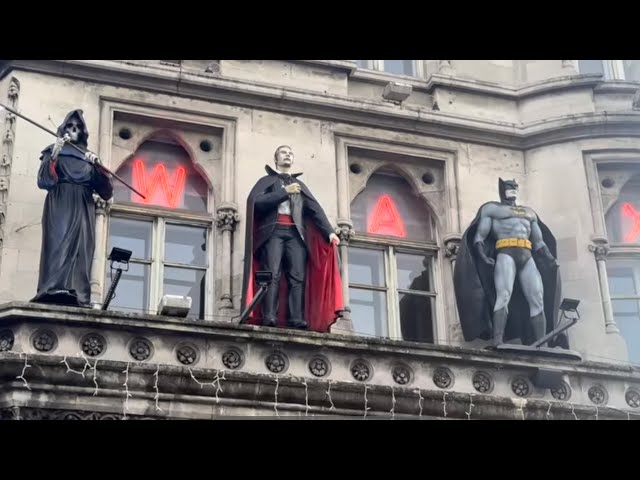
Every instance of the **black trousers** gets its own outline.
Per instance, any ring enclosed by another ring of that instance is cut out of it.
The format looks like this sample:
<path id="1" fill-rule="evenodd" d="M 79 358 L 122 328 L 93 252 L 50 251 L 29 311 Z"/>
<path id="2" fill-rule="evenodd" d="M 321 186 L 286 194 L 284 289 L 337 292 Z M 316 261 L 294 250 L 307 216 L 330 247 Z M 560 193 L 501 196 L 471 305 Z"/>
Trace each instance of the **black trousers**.
<path id="1" fill-rule="evenodd" d="M 295 226 L 277 225 L 272 235 L 262 246 L 262 268 L 272 272 L 272 281 L 268 288 L 263 301 L 263 324 L 273 324 L 277 322 L 279 287 L 281 274 L 284 270 L 288 283 L 288 313 L 287 322 L 294 325 L 304 323 L 304 301 L 307 253 L 306 247 Z"/>

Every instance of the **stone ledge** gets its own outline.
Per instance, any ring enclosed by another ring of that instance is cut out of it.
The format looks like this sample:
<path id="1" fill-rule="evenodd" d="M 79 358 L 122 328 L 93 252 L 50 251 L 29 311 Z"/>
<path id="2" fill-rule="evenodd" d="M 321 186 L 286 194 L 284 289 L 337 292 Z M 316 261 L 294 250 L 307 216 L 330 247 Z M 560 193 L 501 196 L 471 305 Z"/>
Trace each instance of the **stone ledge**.
<path id="1" fill-rule="evenodd" d="M 169 367 L 118 362 L 102 362 L 96 365 L 96 383 L 92 374 L 85 377 L 65 369 L 64 360 L 75 371 L 81 370 L 82 359 L 62 359 L 58 356 L 33 355 L 26 358 L 33 371 L 25 370 L 23 356 L 1 353 L 0 358 L 0 409 L 17 408 L 38 408 L 90 412 L 162 418 L 192 418 L 211 419 L 248 408 L 256 409 L 258 415 L 277 416 L 314 416 L 335 415 L 349 417 L 480 419 L 511 419 L 515 420 L 552 419 L 639 419 L 640 413 L 606 406 L 595 407 L 567 402 L 498 397 L 486 394 L 437 391 L 406 387 L 391 387 L 305 379 L 288 375 L 278 376 L 178 367 Z M 25 381 L 14 379 L 24 373 Z"/>
<path id="2" fill-rule="evenodd" d="M 177 377 L 162 388 L 180 397 L 179 405 L 184 409 L 204 385 L 223 375 L 240 383 L 226 400 L 228 407 L 240 412 L 253 408 L 252 403 L 258 402 L 260 411 L 273 407 L 257 393 L 263 388 L 271 388 L 282 382 L 282 394 L 291 412 L 306 408 L 310 385 L 346 392 L 340 414 L 350 415 L 364 390 L 379 393 L 386 408 L 388 398 L 410 398 L 413 392 L 422 396 L 448 396 L 460 400 L 481 395 L 512 406 L 514 400 L 536 406 L 570 402 L 586 411 L 604 407 L 640 413 L 640 367 L 575 361 L 441 345 L 430 345 L 376 338 L 370 338 L 189 320 L 13 302 L 0 307 L 0 332 L 6 352 L 0 354 L 0 364 L 12 369 L 36 362 L 39 368 L 25 369 L 32 388 L 52 389 L 44 384 L 90 388 L 93 384 L 90 374 L 99 364 L 107 377 L 127 371 L 134 384 L 147 385 L 154 372 Z M 554 390 L 535 386 L 535 377 L 539 368 L 554 372 L 560 381 Z M 14 390 L 20 386 L 19 373 L 13 370 L 0 378 Z M 399 400 L 397 413 L 402 413 L 406 400 Z M 144 397 L 142 408 L 148 409 L 148 398 Z M 317 404 L 320 415 L 327 413 Z M 53 369 L 44 375 L 46 365 Z M 408 409 L 406 415 L 416 414 Z"/>

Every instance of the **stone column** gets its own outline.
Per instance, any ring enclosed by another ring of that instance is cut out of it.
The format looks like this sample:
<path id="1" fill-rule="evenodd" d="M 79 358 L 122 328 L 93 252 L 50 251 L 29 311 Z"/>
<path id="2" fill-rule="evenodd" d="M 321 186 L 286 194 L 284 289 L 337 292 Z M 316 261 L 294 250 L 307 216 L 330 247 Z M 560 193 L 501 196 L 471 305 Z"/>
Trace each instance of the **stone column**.
<path id="1" fill-rule="evenodd" d="M 101 309 L 104 297 L 104 272 L 105 264 L 108 252 L 106 252 L 107 247 L 106 220 L 111 204 L 94 193 L 93 198 L 96 204 L 95 209 L 96 216 L 95 227 L 95 247 L 91 273 L 91 302 L 94 309 Z"/>
<path id="2" fill-rule="evenodd" d="M 226 202 L 217 207 L 216 226 L 221 230 L 222 240 L 222 262 L 221 269 L 222 275 L 221 290 L 219 298 L 219 309 L 233 309 L 233 304 L 231 292 L 232 279 L 231 277 L 232 255 L 232 234 L 235 230 L 235 228 L 240 219 L 238 212 L 238 206 L 234 203 Z"/>
<path id="3" fill-rule="evenodd" d="M 615 322 L 610 295 L 606 265 L 606 258 L 609 252 L 609 245 L 606 237 L 596 236 L 592 237 L 593 243 L 589 246 L 589 250 L 594 253 L 597 265 L 600 287 L 602 298 L 605 321 L 606 333 L 619 333 L 619 330 Z"/>
<path id="4" fill-rule="evenodd" d="M 446 235 L 442 238 L 445 246 L 445 256 L 449 259 L 451 267 L 451 277 L 450 289 L 446 289 L 454 293 L 449 304 L 451 309 L 451 315 L 448 317 L 454 320 L 447 330 L 448 336 L 447 341 L 450 343 L 460 344 L 464 343 L 458 314 L 453 281 L 456 261 L 460 246 L 461 238 L 460 234 L 455 233 Z"/>
<path id="5" fill-rule="evenodd" d="M 349 243 L 355 235 L 352 222 L 347 219 L 337 219 L 338 226 L 336 229 L 336 234 L 340 240 L 339 248 L 340 260 L 340 270 L 343 289 L 343 294 L 345 309 L 341 314 L 341 316 L 331 328 L 331 333 L 344 334 L 348 335 L 353 333 L 353 324 L 351 316 L 349 296 L 348 259 L 348 249 Z"/>
<path id="6" fill-rule="evenodd" d="M 5 110 L 4 113 L 4 130 L 2 133 L 2 142 L 0 146 L 1 161 L 0 162 L 0 249 L 2 248 L 4 241 L 6 216 L 9 204 L 8 199 L 11 174 L 17 117 Z M 10 81 L 7 93 L 6 105 L 15 110 L 18 110 L 18 101 L 20 93 L 20 82 L 13 76 Z M 2 251 L 0 250 L 0 263 L 2 258 Z"/>

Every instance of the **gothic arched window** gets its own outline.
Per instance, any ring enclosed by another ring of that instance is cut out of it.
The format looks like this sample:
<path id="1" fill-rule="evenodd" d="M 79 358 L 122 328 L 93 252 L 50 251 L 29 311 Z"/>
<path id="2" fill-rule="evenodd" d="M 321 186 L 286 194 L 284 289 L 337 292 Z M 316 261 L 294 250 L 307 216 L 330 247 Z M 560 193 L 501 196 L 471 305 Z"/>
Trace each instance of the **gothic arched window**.
<path id="1" fill-rule="evenodd" d="M 370 177 L 365 188 L 352 202 L 351 214 L 356 236 L 349 249 L 349 267 L 350 303 L 355 330 L 359 334 L 394 338 L 429 343 L 434 342 L 435 310 L 435 290 L 433 278 L 433 254 L 437 249 L 433 217 L 424 200 L 416 194 L 410 184 L 402 177 L 386 171 L 378 171 Z"/>
<path id="2" fill-rule="evenodd" d="M 141 144 L 137 151 L 120 166 L 116 173 L 148 198 L 144 199 L 118 182 L 114 182 L 114 203 L 109 221 L 109 238 L 108 253 L 113 246 L 133 251 L 129 270 L 122 275 L 111 309 L 155 313 L 162 296 L 168 294 L 188 296 L 192 298 L 192 307 L 189 313 L 190 318 L 204 319 L 207 299 L 213 297 L 207 294 L 210 244 L 209 237 L 212 219 L 209 213 L 209 184 L 195 167 L 188 153 L 180 144 L 165 136 L 155 136 Z M 107 260 L 107 286 L 110 282 L 109 264 Z"/>

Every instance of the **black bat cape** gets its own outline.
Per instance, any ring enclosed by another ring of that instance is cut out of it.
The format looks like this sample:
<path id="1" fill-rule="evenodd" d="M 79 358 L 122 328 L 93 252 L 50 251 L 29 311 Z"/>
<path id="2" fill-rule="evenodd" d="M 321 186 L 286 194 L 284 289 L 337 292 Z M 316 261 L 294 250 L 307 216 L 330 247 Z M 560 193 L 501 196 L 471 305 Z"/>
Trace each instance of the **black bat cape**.
<path id="1" fill-rule="evenodd" d="M 500 202 L 488 202 L 481 206 L 475 218 L 463 235 L 456 261 L 454 273 L 454 285 L 458 310 L 464 338 L 468 342 L 479 338 L 485 340 L 492 338 L 492 319 L 496 296 L 494 280 L 494 267 L 488 265 L 478 258 L 473 246 L 474 239 L 480 218 L 480 212 L 484 206 L 491 203 L 500 204 Z M 540 253 L 533 252 L 533 257 L 541 276 L 544 288 L 544 311 L 547 323 L 546 334 L 557 326 L 559 307 L 561 298 L 561 282 L 559 268 L 546 264 Z M 528 303 L 523 294 L 517 275 L 508 309 L 508 318 L 504 338 L 505 342 L 520 337 L 525 345 L 534 342 L 529 326 L 530 311 Z M 538 222 L 544 241 L 552 255 L 557 259 L 555 238 L 547 226 L 538 217 Z M 492 233 L 484 241 L 487 257 L 495 259 L 496 253 L 495 245 L 496 239 Z M 568 342 L 565 334 L 561 334 L 549 343 L 549 347 L 558 346 L 568 349 Z"/>

